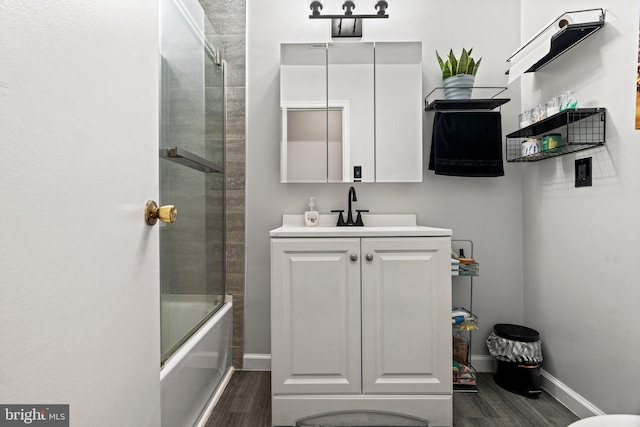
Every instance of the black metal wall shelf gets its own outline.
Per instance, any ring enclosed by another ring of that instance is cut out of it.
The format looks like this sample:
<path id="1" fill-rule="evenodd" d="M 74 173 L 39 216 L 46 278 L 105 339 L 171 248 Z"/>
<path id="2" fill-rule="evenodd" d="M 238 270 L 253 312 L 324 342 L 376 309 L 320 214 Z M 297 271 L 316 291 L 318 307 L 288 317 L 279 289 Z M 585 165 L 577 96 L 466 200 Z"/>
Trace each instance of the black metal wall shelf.
<path id="1" fill-rule="evenodd" d="M 589 22 L 569 23 L 551 37 L 549 52 L 528 68 L 525 73 L 537 71 L 563 54 L 604 26 L 605 22 L 605 12 L 601 7 L 596 9 L 589 9 L 571 12 L 567 12 L 559 17 L 556 21 L 570 14 L 574 14 L 577 16 L 588 14 L 594 12 L 599 12 L 598 20 Z M 555 23 L 555 21 L 541 31 L 526 44 L 522 46 L 510 57 L 506 60 L 509 62 L 519 53 L 528 47 Z M 508 70 L 506 74 L 510 74 Z"/>
<path id="2" fill-rule="evenodd" d="M 444 94 L 444 87 L 438 87 L 432 90 L 425 98 L 425 111 L 462 110 L 492 110 L 510 101 L 510 98 L 495 98 L 507 89 L 506 87 L 483 87 L 473 86 L 473 93 L 478 93 L 484 96 L 480 98 L 460 99 L 441 99 Z M 493 96 L 486 96 L 493 93 Z"/>
<path id="3" fill-rule="evenodd" d="M 507 162 L 533 162 L 601 146 L 605 144 L 606 108 L 580 108 L 566 110 L 511 133 L 506 136 L 506 154 Z M 543 151 L 531 155 L 522 156 L 521 144 L 528 138 L 540 137 L 553 133 L 561 133 L 563 144 L 553 150 Z"/>
<path id="4" fill-rule="evenodd" d="M 572 48 L 591 34 L 603 27 L 604 21 L 596 22 L 581 24 L 570 24 L 565 27 L 557 34 L 552 37 L 551 42 L 551 47 L 549 53 L 542 58 L 528 69 L 524 72 L 535 72 L 551 62 L 564 53 Z"/>
<path id="5" fill-rule="evenodd" d="M 510 101 L 510 99 L 504 98 L 499 98 L 497 99 L 474 99 L 452 100 L 436 100 L 429 103 L 425 103 L 425 111 L 448 110 L 492 110 Z"/>

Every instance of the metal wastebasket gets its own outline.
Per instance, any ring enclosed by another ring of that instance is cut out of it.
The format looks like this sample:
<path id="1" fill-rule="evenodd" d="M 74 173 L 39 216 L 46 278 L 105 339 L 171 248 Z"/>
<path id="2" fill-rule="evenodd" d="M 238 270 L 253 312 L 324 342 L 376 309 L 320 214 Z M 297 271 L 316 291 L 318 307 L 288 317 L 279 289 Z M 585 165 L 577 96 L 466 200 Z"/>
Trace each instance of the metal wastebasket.
<path id="1" fill-rule="evenodd" d="M 538 398 L 541 393 L 540 365 L 543 360 L 542 356 L 540 334 L 535 330 L 524 326 L 509 324 L 495 324 L 492 333 L 486 340 L 487 346 L 491 355 L 496 358 L 497 365 L 493 380 L 505 390 L 531 398 Z"/>

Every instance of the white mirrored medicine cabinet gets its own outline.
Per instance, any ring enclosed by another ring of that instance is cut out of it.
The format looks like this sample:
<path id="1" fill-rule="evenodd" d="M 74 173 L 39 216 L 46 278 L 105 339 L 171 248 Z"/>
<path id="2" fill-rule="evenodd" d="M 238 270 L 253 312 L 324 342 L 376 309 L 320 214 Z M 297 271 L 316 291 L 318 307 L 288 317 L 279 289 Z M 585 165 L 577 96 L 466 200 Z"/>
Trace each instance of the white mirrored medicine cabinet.
<path id="1" fill-rule="evenodd" d="M 281 183 L 390 182 L 422 182 L 422 47 L 421 42 L 341 42 L 335 43 L 281 44 Z"/>

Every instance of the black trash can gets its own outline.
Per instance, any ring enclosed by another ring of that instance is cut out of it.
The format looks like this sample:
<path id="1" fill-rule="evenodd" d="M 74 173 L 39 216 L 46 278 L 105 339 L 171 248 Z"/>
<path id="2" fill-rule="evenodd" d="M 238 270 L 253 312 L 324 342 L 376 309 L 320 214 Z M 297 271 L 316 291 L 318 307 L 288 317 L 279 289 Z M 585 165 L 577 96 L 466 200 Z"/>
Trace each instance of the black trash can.
<path id="1" fill-rule="evenodd" d="M 497 364 L 494 380 L 501 387 L 511 392 L 535 399 L 541 394 L 541 387 L 540 364 L 542 360 L 540 335 L 536 330 L 522 326 L 510 324 L 496 324 L 492 333 L 486 341 L 490 354 L 496 358 Z"/>

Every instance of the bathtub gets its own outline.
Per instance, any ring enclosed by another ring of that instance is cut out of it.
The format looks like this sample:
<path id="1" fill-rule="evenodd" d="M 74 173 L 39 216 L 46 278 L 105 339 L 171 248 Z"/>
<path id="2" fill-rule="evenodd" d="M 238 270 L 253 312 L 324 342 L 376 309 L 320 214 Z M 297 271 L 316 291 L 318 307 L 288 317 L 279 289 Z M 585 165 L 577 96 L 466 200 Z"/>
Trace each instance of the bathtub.
<path id="1" fill-rule="evenodd" d="M 228 298 L 221 308 L 166 361 L 160 372 L 161 396 L 161 427 L 191 427 L 203 425 L 233 372 L 232 363 L 232 301 Z M 188 303 L 184 308 L 189 309 Z"/>

